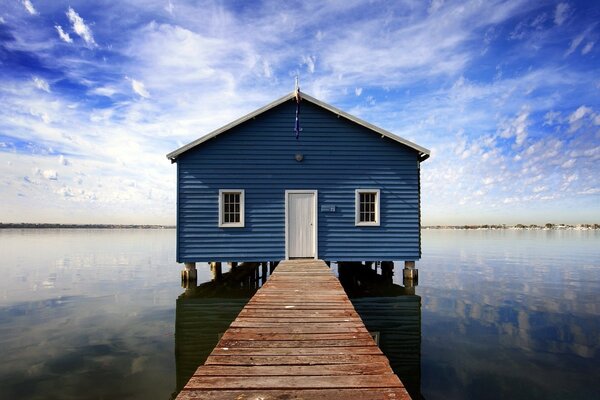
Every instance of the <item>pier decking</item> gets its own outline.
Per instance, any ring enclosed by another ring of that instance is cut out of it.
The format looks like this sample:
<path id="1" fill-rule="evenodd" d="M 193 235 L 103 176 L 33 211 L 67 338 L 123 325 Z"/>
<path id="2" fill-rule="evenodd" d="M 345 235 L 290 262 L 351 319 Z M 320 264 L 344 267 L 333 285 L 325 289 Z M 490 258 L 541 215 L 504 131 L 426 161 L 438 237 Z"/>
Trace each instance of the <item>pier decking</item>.
<path id="1" fill-rule="evenodd" d="M 235 399 L 239 400 L 302 399 L 411 399 L 402 383 L 392 370 L 386 357 L 377 347 L 338 281 L 324 262 L 319 260 L 290 260 L 281 262 L 265 285 L 251 299 L 225 333 L 204 364 L 198 368 L 176 399 Z"/>

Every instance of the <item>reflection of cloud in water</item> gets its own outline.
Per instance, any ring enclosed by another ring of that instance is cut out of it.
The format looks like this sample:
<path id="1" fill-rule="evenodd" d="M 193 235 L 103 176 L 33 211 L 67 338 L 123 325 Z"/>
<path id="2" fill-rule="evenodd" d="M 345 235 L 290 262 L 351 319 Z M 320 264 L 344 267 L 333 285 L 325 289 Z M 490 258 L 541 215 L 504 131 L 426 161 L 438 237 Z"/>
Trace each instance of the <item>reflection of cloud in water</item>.
<path id="1" fill-rule="evenodd" d="M 600 233 L 571 231 L 566 232 L 442 231 L 424 231 L 423 260 L 419 263 L 420 279 L 419 294 L 423 295 L 423 391 L 425 397 L 468 398 L 544 398 L 550 393 L 559 398 L 593 398 L 600 394 L 596 379 L 600 374 L 600 303 L 596 300 L 600 289 Z M 445 384 L 451 389 L 445 392 L 440 391 Z"/>
<path id="2" fill-rule="evenodd" d="M 88 398 L 112 397 L 121 398 L 136 393 L 143 397 L 156 398 L 157 390 L 164 392 L 162 397 L 168 397 L 167 388 L 173 387 L 173 373 L 172 340 L 174 312 L 172 308 L 156 308 L 138 310 L 136 318 L 131 316 L 127 304 L 117 303 L 109 296 L 97 298 L 72 297 L 63 301 L 51 301 L 24 303 L 0 309 L 3 343 L 0 349 L 0 357 L 3 361 L 0 370 L 3 398 L 79 398 L 83 395 Z"/>
<path id="3" fill-rule="evenodd" d="M 130 397 L 169 398 L 175 384 L 173 348 L 174 300 L 180 292 L 178 267 L 174 260 L 174 230 L 41 230 L 37 231 L 0 231 L 3 256 L 0 270 L 3 276 L 0 285 L 0 398 L 125 398 Z M 201 278 L 210 272 L 199 268 Z"/>

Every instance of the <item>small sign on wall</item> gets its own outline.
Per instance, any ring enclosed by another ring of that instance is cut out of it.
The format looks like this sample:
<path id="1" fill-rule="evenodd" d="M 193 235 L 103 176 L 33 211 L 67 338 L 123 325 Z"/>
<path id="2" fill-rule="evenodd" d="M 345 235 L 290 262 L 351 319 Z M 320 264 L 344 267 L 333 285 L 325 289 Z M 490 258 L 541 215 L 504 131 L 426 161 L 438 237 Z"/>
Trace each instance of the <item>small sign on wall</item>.
<path id="1" fill-rule="evenodd" d="M 335 213 L 336 209 L 336 206 L 328 205 L 321 205 L 321 209 L 320 207 L 321 212 L 330 213 Z"/>

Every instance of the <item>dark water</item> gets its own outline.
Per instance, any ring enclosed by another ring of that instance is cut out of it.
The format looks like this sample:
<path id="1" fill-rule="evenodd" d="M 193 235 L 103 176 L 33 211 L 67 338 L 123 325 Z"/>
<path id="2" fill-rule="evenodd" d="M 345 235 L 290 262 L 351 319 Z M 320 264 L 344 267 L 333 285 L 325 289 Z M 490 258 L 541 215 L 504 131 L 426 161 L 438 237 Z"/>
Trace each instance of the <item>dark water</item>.
<path id="1" fill-rule="evenodd" d="M 367 269 L 335 268 L 368 328 L 378 333 L 380 345 L 415 398 L 493 399 L 497 398 L 600 399 L 600 231 L 423 231 L 423 258 L 418 264 L 420 278 L 418 287 L 404 287 L 399 267 L 392 279 Z M 211 282 L 208 266 L 199 266 L 199 287 L 180 288 L 179 266 L 173 262 L 175 238 L 173 230 L 6 230 L 0 232 L 0 398 L 22 399 L 137 398 L 168 399 L 185 383 L 198 362 L 208 354 L 223 332 L 258 286 L 255 270 L 243 269 L 227 275 L 220 283 Z"/>

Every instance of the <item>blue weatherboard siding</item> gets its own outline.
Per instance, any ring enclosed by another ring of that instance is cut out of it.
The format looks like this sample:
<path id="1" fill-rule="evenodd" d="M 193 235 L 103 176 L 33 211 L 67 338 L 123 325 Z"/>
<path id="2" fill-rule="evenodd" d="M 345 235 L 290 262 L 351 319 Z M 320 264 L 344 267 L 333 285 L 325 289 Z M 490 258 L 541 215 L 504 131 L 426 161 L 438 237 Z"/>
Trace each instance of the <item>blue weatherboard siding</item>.
<path id="1" fill-rule="evenodd" d="M 390 260 L 415 260 L 420 258 L 419 164 L 417 151 L 374 132 L 307 101 L 301 102 L 301 136 L 297 141 L 294 132 L 295 102 L 290 100 L 251 119 L 182 154 L 177 158 L 178 176 L 178 204 L 177 245 L 179 262 L 210 261 L 263 261 L 285 259 L 285 190 L 304 189 L 318 190 L 318 258 L 335 261 Z M 218 228 L 218 197 L 219 189 L 245 189 L 245 228 Z M 380 227 L 355 227 L 355 192 L 356 188 L 378 188 L 381 192 Z M 321 212 L 322 206 L 335 206 L 335 212 Z M 297 153 L 305 155 L 302 163 L 294 160 Z"/>

